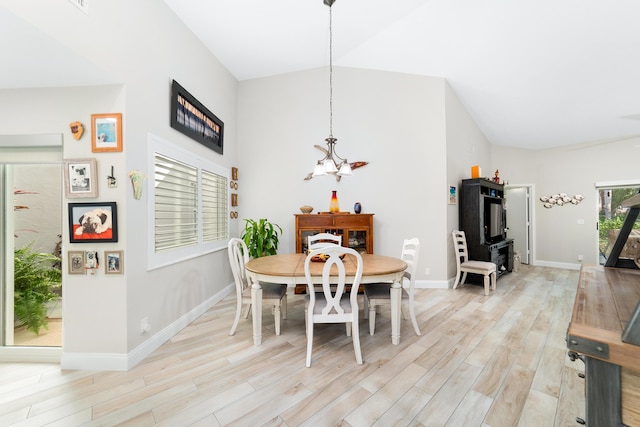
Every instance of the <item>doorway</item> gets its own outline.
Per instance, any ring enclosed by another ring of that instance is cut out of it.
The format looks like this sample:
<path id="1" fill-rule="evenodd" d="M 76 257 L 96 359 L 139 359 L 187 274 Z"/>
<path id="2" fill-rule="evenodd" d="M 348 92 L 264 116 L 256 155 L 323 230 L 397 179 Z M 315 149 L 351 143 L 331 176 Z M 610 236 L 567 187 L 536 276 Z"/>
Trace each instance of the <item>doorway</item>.
<path id="1" fill-rule="evenodd" d="M 507 209 L 507 238 L 513 239 L 514 243 L 514 253 L 519 253 L 521 264 L 530 264 L 533 262 L 532 241 L 533 232 L 531 201 L 532 188 L 529 186 L 505 186 L 505 194 Z"/>
<path id="2" fill-rule="evenodd" d="M 48 362 L 52 354 L 59 353 L 62 345 L 62 203 L 62 135 L 47 135 L 53 138 L 42 146 L 42 134 L 34 138 L 31 145 L 25 144 L 25 137 L 19 138 L 18 147 L 10 137 L 0 135 L 0 225 L 0 336 L 0 359 L 5 360 L 16 354 L 22 354 L 20 360 L 43 360 L 37 355 L 43 355 Z M 42 350 L 51 349 L 54 353 Z"/>

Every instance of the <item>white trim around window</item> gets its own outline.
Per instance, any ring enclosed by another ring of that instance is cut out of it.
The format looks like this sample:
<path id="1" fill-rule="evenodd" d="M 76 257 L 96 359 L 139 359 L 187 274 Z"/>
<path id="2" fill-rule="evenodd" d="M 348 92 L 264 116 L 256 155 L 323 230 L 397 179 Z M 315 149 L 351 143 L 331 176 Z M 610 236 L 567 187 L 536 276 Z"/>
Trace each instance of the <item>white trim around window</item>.
<path id="1" fill-rule="evenodd" d="M 229 188 L 230 170 L 180 147 L 157 136 L 149 133 L 147 147 L 147 169 L 150 175 L 147 180 L 147 209 L 149 217 L 148 225 L 147 268 L 151 270 L 226 248 L 229 234 Z M 167 236 L 163 242 L 155 237 L 166 233 L 158 230 L 170 228 L 173 220 L 183 222 L 180 226 L 186 228 L 185 236 Z M 164 180 L 169 173 L 175 181 L 174 189 L 165 188 L 162 192 L 156 190 L 158 183 Z M 169 204 L 165 210 L 160 202 L 163 192 L 171 200 L 173 194 L 174 205 Z M 175 166 L 182 172 L 174 174 L 166 169 Z M 165 216 L 165 220 L 157 219 Z"/>

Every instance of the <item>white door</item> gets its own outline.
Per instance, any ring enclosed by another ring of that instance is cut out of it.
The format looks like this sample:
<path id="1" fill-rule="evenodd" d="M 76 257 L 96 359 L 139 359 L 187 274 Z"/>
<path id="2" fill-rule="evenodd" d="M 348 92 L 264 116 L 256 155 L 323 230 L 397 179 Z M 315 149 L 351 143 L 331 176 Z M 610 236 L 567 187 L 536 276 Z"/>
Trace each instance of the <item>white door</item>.
<path id="1" fill-rule="evenodd" d="M 529 187 L 524 186 L 522 187 L 505 187 L 507 211 L 507 237 L 514 240 L 514 252 L 519 252 L 522 264 L 529 264 L 531 256 L 531 232 L 530 209 L 530 191 Z"/>

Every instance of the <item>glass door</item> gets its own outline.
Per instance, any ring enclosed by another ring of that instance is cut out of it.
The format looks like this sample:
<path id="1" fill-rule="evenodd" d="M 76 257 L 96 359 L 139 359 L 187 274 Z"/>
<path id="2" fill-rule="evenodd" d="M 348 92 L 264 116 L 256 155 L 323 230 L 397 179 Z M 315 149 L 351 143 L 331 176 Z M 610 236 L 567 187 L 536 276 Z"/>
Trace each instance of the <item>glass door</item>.
<path id="1" fill-rule="evenodd" d="M 0 163 L 0 214 L 2 219 L 0 226 L 0 241 L 2 257 L 0 261 L 0 343 L 2 348 L 17 347 L 62 347 L 62 260 L 61 247 L 62 221 L 62 166 L 60 162 L 48 163 Z"/>
<path id="2" fill-rule="evenodd" d="M 597 184 L 599 199 L 598 207 L 599 211 L 599 220 L 598 224 L 599 238 L 598 244 L 600 265 L 604 265 L 609 257 L 612 249 L 627 215 L 628 209 L 621 205 L 623 201 L 637 194 L 640 190 L 640 183 L 632 184 L 627 184 L 621 183 L 617 185 L 613 183 L 607 184 Z M 635 254 L 634 242 L 640 241 L 640 217 L 633 226 L 628 238 L 628 242 L 623 249 L 620 257 L 626 258 Z"/>

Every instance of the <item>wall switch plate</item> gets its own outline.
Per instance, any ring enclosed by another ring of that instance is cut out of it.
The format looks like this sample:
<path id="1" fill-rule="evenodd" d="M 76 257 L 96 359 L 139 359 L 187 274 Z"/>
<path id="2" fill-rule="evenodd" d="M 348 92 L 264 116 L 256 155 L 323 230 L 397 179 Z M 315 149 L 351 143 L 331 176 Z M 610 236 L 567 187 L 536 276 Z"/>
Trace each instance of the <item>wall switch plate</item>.
<path id="1" fill-rule="evenodd" d="M 429 276 L 431 273 L 430 268 L 428 267 L 426 268 L 425 269 L 425 275 Z"/>

